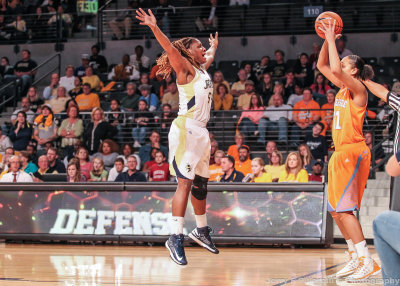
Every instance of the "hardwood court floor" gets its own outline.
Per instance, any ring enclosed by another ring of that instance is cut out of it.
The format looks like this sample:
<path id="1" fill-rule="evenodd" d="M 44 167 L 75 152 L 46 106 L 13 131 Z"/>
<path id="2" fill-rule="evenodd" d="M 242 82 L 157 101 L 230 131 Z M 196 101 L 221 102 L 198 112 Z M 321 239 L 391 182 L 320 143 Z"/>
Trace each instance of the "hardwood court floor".
<path id="1" fill-rule="evenodd" d="M 189 263 L 186 267 L 179 266 L 171 261 L 165 248 L 160 246 L 147 247 L 137 246 L 69 245 L 45 244 L 0 244 L 0 285 L 52 286 L 57 285 L 71 286 L 124 285 L 200 285 L 204 286 L 217 285 L 230 285 L 234 286 L 249 285 L 348 285 L 345 283 L 328 277 L 340 268 L 343 261 L 344 246 L 336 245 L 329 249 L 319 249 L 261 248 L 240 248 L 228 247 L 220 248 L 220 255 L 215 255 L 198 247 L 186 247 L 186 253 Z M 382 285 L 379 281 L 382 276 L 378 275 L 371 282 L 355 285 Z M 372 249 L 373 257 L 377 258 L 376 252 Z"/>

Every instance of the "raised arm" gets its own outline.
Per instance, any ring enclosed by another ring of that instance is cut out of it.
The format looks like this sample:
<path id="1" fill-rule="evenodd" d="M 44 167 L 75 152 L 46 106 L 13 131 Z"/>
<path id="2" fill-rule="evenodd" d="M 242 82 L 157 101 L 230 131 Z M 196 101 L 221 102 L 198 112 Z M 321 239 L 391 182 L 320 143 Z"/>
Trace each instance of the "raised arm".
<path id="1" fill-rule="evenodd" d="M 319 28 L 325 33 L 326 42 L 328 43 L 329 61 L 331 71 L 334 76 L 344 85 L 349 88 L 351 92 L 353 97 L 353 101 L 359 106 L 365 107 L 367 101 L 367 94 L 366 90 L 364 86 L 360 81 L 349 74 L 343 71 L 342 67 L 350 69 L 346 66 L 349 63 L 341 63 L 337 50 L 336 43 L 335 43 L 337 36 L 335 33 L 336 20 L 332 21 L 331 20 L 327 26 L 322 22 L 323 28 Z"/>
<path id="2" fill-rule="evenodd" d="M 190 64 L 180 53 L 172 44 L 168 38 L 160 29 L 157 25 L 157 21 L 155 17 L 150 9 L 148 9 L 148 15 L 144 10 L 140 8 L 136 11 L 136 18 L 140 21 L 140 25 L 147 25 L 152 31 L 155 37 L 167 54 L 171 65 L 179 77 L 181 73 L 184 73 L 189 71 L 194 74 L 195 73 L 193 68 Z"/>
<path id="3" fill-rule="evenodd" d="M 363 82 L 366 86 L 374 95 L 378 97 L 385 102 L 387 102 L 387 96 L 389 91 L 382 85 L 374 82 L 371 80 L 370 79 L 363 81 Z"/>
<path id="4" fill-rule="evenodd" d="M 209 41 L 210 47 L 206 52 L 205 56 L 206 60 L 206 63 L 204 64 L 204 68 L 207 70 L 210 66 L 214 60 L 214 58 L 216 51 L 218 47 L 218 32 L 215 33 L 215 39 L 211 33 L 210 36 Z"/>
<path id="5" fill-rule="evenodd" d="M 335 76 L 333 74 L 330 67 L 329 62 L 328 44 L 326 40 L 325 40 L 322 47 L 318 58 L 317 67 L 320 72 L 331 82 L 336 86 L 340 88 L 341 88 L 341 84 L 342 84 L 339 79 Z"/>

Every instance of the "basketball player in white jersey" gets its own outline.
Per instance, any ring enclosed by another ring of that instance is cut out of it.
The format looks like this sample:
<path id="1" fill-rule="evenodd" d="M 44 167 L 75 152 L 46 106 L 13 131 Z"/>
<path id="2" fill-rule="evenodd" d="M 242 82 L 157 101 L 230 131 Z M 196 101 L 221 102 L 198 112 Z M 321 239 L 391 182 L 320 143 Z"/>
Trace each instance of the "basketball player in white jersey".
<path id="1" fill-rule="evenodd" d="M 136 18 L 140 20 L 140 24 L 149 26 L 158 41 L 165 51 L 157 61 L 159 67 L 157 74 L 166 77 L 175 71 L 179 93 L 179 110 L 178 117 L 173 121 L 169 134 L 169 156 L 170 172 L 178 178 L 178 186 L 172 201 L 172 234 L 166 243 L 167 248 L 173 261 L 180 265 L 186 265 L 187 262 L 183 245 L 184 240 L 183 229 L 184 217 L 187 205 L 189 193 L 191 192 L 191 201 L 194 209 L 197 227 L 188 236 L 212 253 L 218 254 L 219 252 L 214 245 L 209 234 L 211 230 L 207 223 L 206 214 L 206 207 L 207 185 L 209 176 L 210 142 L 209 135 L 206 125 L 209 119 L 211 106 L 213 99 L 213 82 L 206 71 L 213 61 L 218 44 L 218 36 L 217 32 L 214 38 L 211 34 L 209 40 L 210 48 L 206 51 L 201 42 L 195 38 L 188 37 L 172 42 L 162 32 L 157 25 L 156 19 L 150 9 L 147 14 L 143 9 L 138 9 Z"/>

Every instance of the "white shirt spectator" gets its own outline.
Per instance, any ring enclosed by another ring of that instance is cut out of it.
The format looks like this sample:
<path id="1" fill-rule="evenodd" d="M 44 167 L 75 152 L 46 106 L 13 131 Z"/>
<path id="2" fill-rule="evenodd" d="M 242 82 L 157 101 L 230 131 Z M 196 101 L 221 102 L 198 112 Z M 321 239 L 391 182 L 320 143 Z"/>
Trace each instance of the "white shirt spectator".
<path id="1" fill-rule="evenodd" d="M 27 121 L 31 124 L 32 124 L 35 118 L 35 114 L 32 110 L 28 110 L 26 113 L 27 117 Z M 18 112 L 23 111 L 24 111 L 23 109 L 19 109 L 14 111 L 11 117 L 11 121 L 16 120 L 17 118 L 17 116 Z"/>
<path id="2" fill-rule="evenodd" d="M 13 147 L 13 145 L 11 141 L 8 136 L 4 135 L 1 135 L 0 138 L 0 152 L 4 152 L 8 147 Z"/>
<path id="3" fill-rule="evenodd" d="M 300 101 L 303 100 L 303 95 L 292 94 L 292 96 L 291 94 L 288 100 L 287 105 L 289 105 L 293 107 L 294 107 L 295 104 Z"/>
<path id="4" fill-rule="evenodd" d="M 66 88 L 67 92 L 67 93 L 75 87 L 74 82 L 75 78 L 74 76 L 70 77 L 64 76 L 60 78 L 60 85 Z"/>
<path id="5" fill-rule="evenodd" d="M 149 69 L 150 67 L 150 60 L 148 56 L 142 55 L 141 59 L 142 65 L 144 68 Z M 135 69 L 139 71 L 139 63 L 138 63 L 136 58 L 136 54 L 134 54 L 130 56 L 130 65 L 132 65 L 136 68 Z"/>
<path id="6" fill-rule="evenodd" d="M 23 171 L 19 171 L 16 173 L 16 181 L 19 182 L 33 182 L 33 180 L 31 176 Z M 0 180 L 0 182 L 13 182 L 14 180 L 14 176 L 13 172 L 9 172 L 9 173 L 4 174 Z"/>
<path id="7" fill-rule="evenodd" d="M 270 106 L 267 107 L 265 112 L 264 113 L 265 116 L 269 118 L 270 121 L 278 121 L 280 117 L 287 118 L 290 122 L 292 119 L 292 111 L 285 111 L 285 109 L 292 109 L 292 107 L 288 105 L 281 105 L 280 107 Z"/>
<path id="8" fill-rule="evenodd" d="M 115 167 L 114 167 L 109 171 L 108 180 L 108 181 L 112 181 L 114 182 L 119 173 L 117 171 Z M 128 171 L 128 169 L 126 166 L 124 167 L 122 172 L 124 172 Z"/>
<path id="9" fill-rule="evenodd" d="M 141 169 L 141 160 L 139 156 L 140 155 L 134 154 L 133 154 L 135 157 L 137 161 L 137 166 L 136 168 L 139 172 Z M 127 161 L 125 157 L 126 156 L 121 155 L 116 158 L 122 158 L 124 161 L 124 165 L 128 164 L 127 163 Z"/>

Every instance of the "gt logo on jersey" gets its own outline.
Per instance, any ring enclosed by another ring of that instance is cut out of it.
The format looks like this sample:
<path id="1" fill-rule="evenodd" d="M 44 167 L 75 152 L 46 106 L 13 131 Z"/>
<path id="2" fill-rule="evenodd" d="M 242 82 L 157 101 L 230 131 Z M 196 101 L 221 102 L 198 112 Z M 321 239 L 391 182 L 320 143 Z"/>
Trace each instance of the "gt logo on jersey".
<path id="1" fill-rule="evenodd" d="M 205 80 L 206 85 L 205 85 L 204 89 L 213 88 L 213 82 L 210 80 Z"/>

